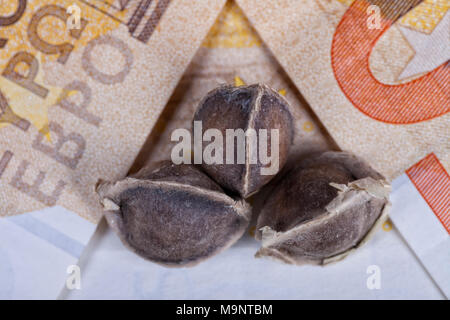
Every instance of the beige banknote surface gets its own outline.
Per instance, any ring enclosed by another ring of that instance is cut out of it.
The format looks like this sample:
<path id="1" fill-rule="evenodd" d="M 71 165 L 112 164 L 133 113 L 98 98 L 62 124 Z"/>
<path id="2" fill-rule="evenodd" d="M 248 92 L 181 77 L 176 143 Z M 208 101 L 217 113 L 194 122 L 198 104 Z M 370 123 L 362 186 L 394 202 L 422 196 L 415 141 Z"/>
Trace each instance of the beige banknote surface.
<path id="1" fill-rule="evenodd" d="M 450 168 L 450 96 L 449 37 L 450 23 L 449 2 L 445 0 L 292 0 L 268 1 L 236 0 L 252 24 L 309 103 L 314 111 L 341 149 L 352 151 L 365 159 L 390 179 L 399 175 L 412 165 L 429 154 L 434 153 L 448 172 Z"/>
<path id="2" fill-rule="evenodd" d="M 56 205 L 60 205 L 95 223 L 102 216 L 92 189 L 99 178 L 116 179 L 127 173 L 172 92 L 223 6 L 226 0 L 191 1 L 185 0 L 44 0 L 40 1 L 20 0 L 1 0 L 0 12 L 0 215 L 14 215 Z"/>

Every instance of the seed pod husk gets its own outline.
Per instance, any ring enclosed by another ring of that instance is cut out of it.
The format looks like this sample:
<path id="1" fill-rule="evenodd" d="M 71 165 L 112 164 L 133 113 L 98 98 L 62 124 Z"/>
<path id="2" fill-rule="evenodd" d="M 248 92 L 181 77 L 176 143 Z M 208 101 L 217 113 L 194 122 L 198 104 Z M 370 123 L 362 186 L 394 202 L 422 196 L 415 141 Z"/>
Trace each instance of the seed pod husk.
<path id="1" fill-rule="evenodd" d="M 268 256 L 292 264 L 325 264 L 342 259 L 365 242 L 372 233 L 386 220 L 389 201 L 390 186 L 381 175 L 363 161 L 352 155 L 344 152 L 326 152 L 320 155 L 305 160 L 283 177 L 265 203 L 257 222 L 257 238 L 262 239 L 262 248 L 256 253 L 256 257 Z"/>
<path id="2" fill-rule="evenodd" d="M 202 163 L 202 168 L 216 181 L 223 187 L 234 192 L 239 193 L 241 197 L 246 198 L 255 193 L 273 178 L 286 162 L 294 134 L 293 119 L 290 110 L 289 104 L 285 98 L 264 84 L 255 84 L 247 86 L 239 86 L 223 85 L 209 92 L 200 103 L 193 120 L 202 122 L 203 131 L 210 129 L 218 129 L 225 138 L 227 129 L 241 129 L 245 132 L 249 129 L 255 129 L 258 135 L 258 144 L 251 143 L 249 138 L 246 142 L 244 163 L 239 163 L 237 141 L 234 142 L 234 163 L 230 164 L 226 162 L 226 139 L 224 138 L 223 164 L 212 164 Z M 278 170 L 272 174 L 261 174 L 261 168 L 270 166 L 262 163 L 259 155 L 256 163 L 250 161 L 259 149 L 260 129 L 267 129 L 267 151 L 271 151 L 271 129 L 278 129 L 279 135 L 279 145 Z M 204 149 L 209 142 L 203 142 Z"/>
<path id="3" fill-rule="evenodd" d="M 194 265 L 212 256 L 229 247 L 242 236 L 249 223 L 250 215 L 250 207 L 243 201 L 236 201 L 224 193 L 221 187 L 202 172 L 192 165 L 175 165 L 168 161 L 145 168 L 135 175 L 116 182 L 109 182 L 99 181 L 96 188 L 101 203 L 106 211 L 105 216 L 108 223 L 119 236 L 124 245 L 144 258 L 166 266 L 177 267 Z"/>

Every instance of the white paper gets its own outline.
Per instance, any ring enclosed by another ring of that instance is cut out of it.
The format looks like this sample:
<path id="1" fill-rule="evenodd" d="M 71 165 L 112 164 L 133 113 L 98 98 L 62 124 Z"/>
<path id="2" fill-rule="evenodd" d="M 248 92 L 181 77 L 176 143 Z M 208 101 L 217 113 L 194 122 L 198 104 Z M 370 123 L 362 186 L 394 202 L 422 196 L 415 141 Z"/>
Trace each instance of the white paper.
<path id="1" fill-rule="evenodd" d="M 391 197 L 393 204 L 391 218 L 401 234 L 415 253 L 436 283 L 447 297 L 450 298 L 450 236 L 441 223 L 409 179 L 405 173 L 393 181 L 393 185 L 394 191 Z"/>
<path id="2" fill-rule="evenodd" d="M 448 281 L 448 261 L 439 260 L 448 258 L 448 247 L 443 249 L 442 235 L 434 222 L 435 217 L 407 179 L 394 181 L 394 191 L 391 197 L 393 207 L 390 214 L 405 238 L 411 229 L 409 244 L 415 251 L 415 255 L 406 244 L 396 229 L 385 225 L 385 230 L 379 230 L 367 244 L 342 261 L 325 267 L 311 266 L 293 266 L 266 259 L 255 259 L 253 256 L 261 244 L 247 234 L 228 250 L 193 268 L 169 269 L 144 260 L 126 249 L 103 220 L 91 241 L 87 244 L 96 226 L 60 207 L 51 208 L 15 217 L 0 219 L 0 299 L 53 299 L 57 297 L 71 299 L 423 299 L 443 299 Z M 81 268 L 81 290 L 68 290 L 65 284 L 68 277 L 67 267 L 77 263 Z M 379 272 L 381 288 L 369 288 L 367 284 L 376 268 Z M 431 217 L 418 223 L 411 219 L 412 215 L 425 215 Z M 78 264 L 79 252 L 87 245 Z"/>
<path id="3" fill-rule="evenodd" d="M 61 207 L 51 207 L 43 210 L 0 219 L 0 299 L 56 299 L 62 288 L 68 275 L 67 268 L 71 265 L 75 265 L 89 240 L 96 229 L 96 225 Z"/>
<path id="4" fill-rule="evenodd" d="M 192 268 L 166 268 L 145 260 L 124 248 L 119 239 L 107 225 L 102 221 L 81 263 L 81 290 L 65 290 L 60 298 L 75 299 L 443 299 L 443 295 L 433 282 L 419 262 L 400 237 L 395 229 L 388 231 L 381 230 L 362 248 L 342 261 L 325 267 L 313 266 L 295 266 L 265 259 L 255 259 L 253 256 L 261 244 L 247 234 L 228 250 Z M 367 283 L 374 266 L 379 269 L 381 289 L 369 289 Z"/>

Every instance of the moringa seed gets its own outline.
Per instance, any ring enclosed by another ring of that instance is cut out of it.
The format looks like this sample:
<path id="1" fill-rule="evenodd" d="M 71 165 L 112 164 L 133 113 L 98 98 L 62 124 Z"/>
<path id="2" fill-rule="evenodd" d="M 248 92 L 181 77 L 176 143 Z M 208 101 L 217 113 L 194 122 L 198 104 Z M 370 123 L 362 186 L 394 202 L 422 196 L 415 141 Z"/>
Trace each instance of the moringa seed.
<path id="1" fill-rule="evenodd" d="M 256 257 L 268 256 L 291 264 L 324 264 L 342 259 L 349 253 L 365 242 L 376 226 L 382 225 L 387 216 L 388 200 L 390 187 L 383 177 L 367 164 L 354 156 L 344 152 L 326 152 L 320 155 L 310 158 L 302 162 L 283 177 L 267 200 L 258 218 L 257 225 L 257 238 L 262 240 L 262 248 L 257 252 Z"/>
<path id="2" fill-rule="evenodd" d="M 108 223 L 116 232 L 125 246 L 148 260 L 167 266 L 192 266 L 212 256 L 229 247 L 241 237 L 248 225 L 250 217 L 250 207 L 243 201 L 236 201 L 224 193 L 221 187 L 202 172 L 192 165 L 175 165 L 168 161 L 145 168 L 136 174 L 117 182 L 107 182 L 99 181 L 96 188 L 101 203 L 106 211 L 105 216 Z"/>
<path id="3" fill-rule="evenodd" d="M 222 163 L 207 164 L 203 162 L 202 167 L 208 174 L 223 187 L 237 193 L 245 199 L 258 191 L 276 175 L 286 162 L 293 137 L 293 120 L 288 103 L 285 98 L 267 86 L 262 84 L 254 85 L 234 87 L 230 85 L 223 85 L 209 92 L 200 103 L 194 117 L 194 122 L 201 121 L 203 130 L 218 129 L 223 136 L 227 136 L 227 129 L 237 130 L 241 129 L 245 132 L 253 128 L 258 135 L 258 143 L 251 143 L 250 138 L 245 141 L 245 159 L 239 163 L 239 153 L 238 142 L 234 140 L 234 148 L 228 147 L 234 151 L 232 163 L 227 163 L 224 151 Z M 278 147 L 278 154 L 270 154 L 270 165 L 261 161 L 259 146 L 261 137 L 267 140 L 267 153 L 271 152 L 272 147 Z M 279 143 L 275 146 L 271 145 L 272 129 L 278 130 Z M 269 168 L 272 164 L 277 168 L 268 174 L 261 174 L 261 168 Z M 267 130 L 267 136 L 260 136 L 261 129 Z M 256 163 L 252 161 L 255 154 L 259 154 Z M 207 143 L 203 142 L 203 150 Z M 228 150 L 227 146 L 223 149 Z"/>

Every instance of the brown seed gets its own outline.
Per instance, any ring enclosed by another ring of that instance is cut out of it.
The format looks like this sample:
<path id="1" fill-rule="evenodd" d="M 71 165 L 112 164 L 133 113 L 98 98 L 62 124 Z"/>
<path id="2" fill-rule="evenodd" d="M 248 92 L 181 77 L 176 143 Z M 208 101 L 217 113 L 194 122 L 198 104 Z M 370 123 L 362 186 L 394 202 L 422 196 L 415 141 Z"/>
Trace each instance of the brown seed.
<path id="1" fill-rule="evenodd" d="M 320 155 L 306 160 L 302 162 L 285 176 L 274 189 L 263 208 L 257 222 L 257 238 L 262 239 L 262 248 L 257 252 L 256 257 L 269 256 L 288 263 L 299 264 L 307 263 L 322 264 L 339 260 L 366 241 L 374 227 L 382 224 L 387 216 L 388 200 L 390 187 L 381 175 L 364 162 L 354 156 L 344 152 L 327 152 Z"/>
<path id="2" fill-rule="evenodd" d="M 208 93 L 206 97 L 201 101 L 194 117 L 194 121 L 201 121 L 203 130 L 212 129 L 218 129 L 225 138 L 227 129 L 241 129 L 245 132 L 249 129 L 255 129 L 258 136 L 258 143 L 252 143 L 248 138 L 246 142 L 244 163 L 238 163 L 238 146 L 237 139 L 234 139 L 234 159 L 233 164 L 226 164 L 226 152 L 223 152 L 223 164 L 210 164 L 202 163 L 203 169 L 216 181 L 226 189 L 239 193 L 241 197 L 246 198 L 258 191 L 261 187 L 268 183 L 285 164 L 293 138 L 293 122 L 288 102 L 279 94 L 265 85 L 256 84 L 252 85 L 235 87 L 230 85 L 223 85 Z M 261 168 L 270 166 L 262 164 L 259 154 L 256 164 L 251 162 L 252 157 L 259 149 L 260 129 L 267 129 L 267 151 L 270 156 L 271 129 L 278 129 L 279 137 L 278 170 L 272 174 L 261 174 Z M 226 138 L 224 140 L 224 150 L 227 150 Z M 203 148 L 210 142 L 203 142 Z"/>
<path id="3" fill-rule="evenodd" d="M 106 211 L 105 216 L 109 224 L 116 232 L 126 246 L 146 259 L 168 266 L 190 266 L 216 254 L 230 246 L 242 236 L 249 222 L 250 216 L 250 207 L 243 201 L 236 201 L 224 193 L 220 186 L 192 165 L 176 165 L 166 161 L 155 166 L 145 168 L 135 175 L 114 183 L 100 181 L 96 187 L 100 200 Z"/>

